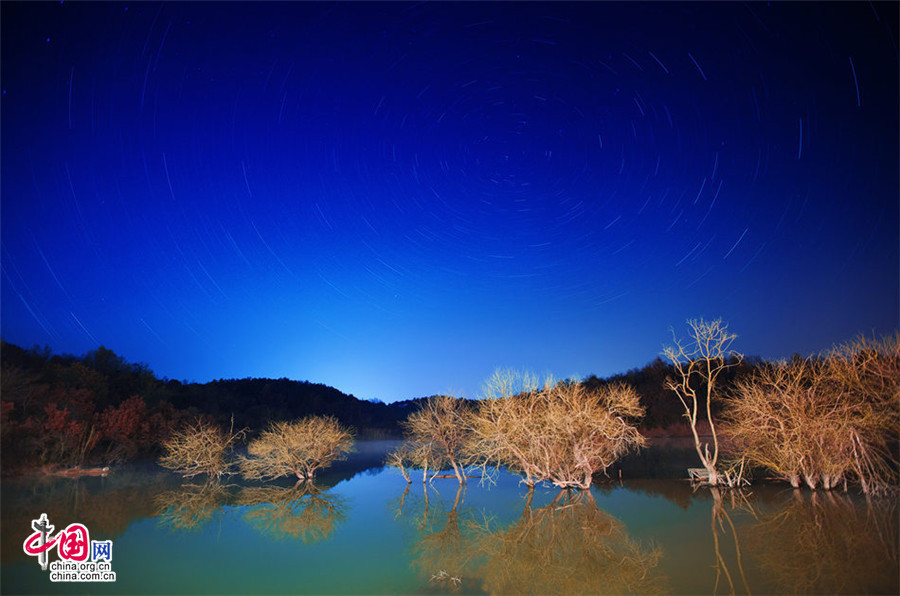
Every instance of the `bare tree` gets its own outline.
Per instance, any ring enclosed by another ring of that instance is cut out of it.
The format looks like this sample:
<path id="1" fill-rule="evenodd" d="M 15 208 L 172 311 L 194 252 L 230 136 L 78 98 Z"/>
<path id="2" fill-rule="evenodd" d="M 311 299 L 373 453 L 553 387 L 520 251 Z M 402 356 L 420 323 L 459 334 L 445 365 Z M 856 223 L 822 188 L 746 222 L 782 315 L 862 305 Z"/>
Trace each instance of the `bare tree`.
<path id="1" fill-rule="evenodd" d="M 427 467 L 429 463 L 433 469 L 438 470 L 451 466 L 456 477 L 461 484 L 465 482 L 465 471 L 462 459 L 463 448 L 469 435 L 468 409 L 465 401 L 449 396 L 434 396 L 424 402 L 419 410 L 410 414 L 403 425 L 408 443 L 412 446 L 409 455 L 416 455 L 415 460 Z"/>
<path id="2" fill-rule="evenodd" d="M 293 475 L 300 479 L 312 479 L 316 470 L 328 466 L 352 450 L 354 441 L 352 432 L 333 417 L 311 416 L 290 422 L 273 422 L 268 429 L 248 444 L 248 457 L 241 457 L 238 463 L 244 477 L 248 479 L 274 479 L 284 476 Z"/>
<path id="3" fill-rule="evenodd" d="M 574 381 L 547 382 L 539 389 L 529 376 L 515 383 L 509 372 L 499 372 L 487 383 L 487 390 L 495 396 L 481 401 L 477 412 L 473 414 L 471 437 L 466 447 L 470 457 L 482 467 L 505 465 L 511 472 L 523 474 L 525 484 L 532 488 L 537 482 L 548 481 L 562 488 L 588 489 L 594 473 L 604 471 L 622 455 L 645 443 L 634 424 L 644 413 L 637 394 L 630 386 L 615 384 L 593 391 Z M 510 393 L 524 387 L 524 392 Z"/>
<path id="4" fill-rule="evenodd" d="M 389 466 L 398 468 L 407 484 L 411 483 L 411 478 L 409 472 L 409 468 L 413 467 L 412 449 L 408 442 L 404 442 L 397 447 L 389 451 L 386 456 L 384 463 Z"/>
<path id="5" fill-rule="evenodd" d="M 897 453 L 900 442 L 900 332 L 877 339 L 870 339 L 862 336 L 833 348 L 825 357 L 826 378 L 829 390 L 851 405 L 852 421 L 848 429 L 851 440 L 851 454 L 850 473 L 867 495 L 895 492 L 900 482 L 900 458 Z"/>
<path id="6" fill-rule="evenodd" d="M 422 483 L 432 480 L 449 464 L 443 453 L 435 448 L 429 441 L 407 439 L 400 445 L 388 453 L 385 459 L 386 465 L 398 468 L 406 481 L 411 484 L 410 470 L 422 470 Z M 429 471 L 434 472 L 429 479 Z"/>
<path id="7" fill-rule="evenodd" d="M 165 453 L 159 460 L 160 465 L 188 477 L 206 474 L 211 478 L 231 473 L 231 462 L 227 459 L 236 442 L 245 436 L 246 429 L 237 432 L 233 432 L 233 421 L 230 429 L 226 431 L 206 418 L 198 417 L 195 421 L 173 432 L 163 444 Z"/>
<path id="8" fill-rule="evenodd" d="M 743 356 L 729 348 L 738 335 L 728 332 L 727 327 L 721 320 L 707 321 L 701 318 L 688 320 L 689 336 L 688 340 L 679 340 L 673 332 L 674 345 L 665 347 L 663 354 L 675 365 L 676 377 L 667 379 L 666 386 L 674 392 L 685 409 L 685 416 L 689 421 L 696 450 L 708 477 L 709 484 L 715 486 L 721 478 L 717 468 L 719 453 L 719 442 L 712 414 L 712 401 L 719 397 L 716 391 L 716 381 L 724 370 L 741 363 Z M 698 420 L 702 417 L 706 419 L 712 436 L 712 452 L 709 443 L 701 441 L 698 429 Z"/>
<path id="9" fill-rule="evenodd" d="M 796 488 L 802 481 L 813 490 L 819 487 L 830 489 L 848 481 L 858 482 L 865 494 L 878 494 L 896 487 L 899 466 L 896 451 L 900 429 L 900 340 L 896 336 L 873 342 L 862 338 L 835 348 L 821 357 L 795 358 L 788 362 L 773 363 L 762 366 L 750 377 L 737 383 L 725 414 L 726 430 L 737 450 L 751 462 L 783 476 Z"/>

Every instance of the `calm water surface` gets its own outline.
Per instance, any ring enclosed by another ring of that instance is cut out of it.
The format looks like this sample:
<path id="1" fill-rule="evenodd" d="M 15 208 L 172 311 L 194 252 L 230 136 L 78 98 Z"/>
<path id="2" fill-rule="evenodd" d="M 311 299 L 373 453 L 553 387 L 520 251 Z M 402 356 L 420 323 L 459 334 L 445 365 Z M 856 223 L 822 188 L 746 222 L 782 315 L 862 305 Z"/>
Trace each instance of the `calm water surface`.
<path id="1" fill-rule="evenodd" d="M 695 489 L 677 478 L 692 461 L 688 450 L 652 448 L 642 458 L 623 463 L 623 479 L 595 485 L 589 493 L 566 494 L 550 487 L 529 491 L 513 476 L 502 474 L 491 487 L 474 480 L 462 491 L 454 479 L 436 479 L 426 491 L 420 481 L 407 486 L 397 471 L 378 464 L 389 442 L 360 443 L 354 457 L 323 473 L 314 486 L 284 482 L 265 484 L 239 482 L 210 487 L 180 479 L 149 464 L 123 467 L 110 476 L 73 479 L 5 479 L 2 485 L 2 593 L 198 594 L 567 593 L 886 593 L 900 593 L 898 558 L 898 510 L 893 500 L 868 503 L 855 495 L 796 492 L 782 485 L 756 485 L 745 491 Z M 35 558 L 25 555 L 21 545 L 42 512 L 58 530 L 75 521 L 85 524 L 93 540 L 112 540 L 115 583 L 52 583 Z"/>

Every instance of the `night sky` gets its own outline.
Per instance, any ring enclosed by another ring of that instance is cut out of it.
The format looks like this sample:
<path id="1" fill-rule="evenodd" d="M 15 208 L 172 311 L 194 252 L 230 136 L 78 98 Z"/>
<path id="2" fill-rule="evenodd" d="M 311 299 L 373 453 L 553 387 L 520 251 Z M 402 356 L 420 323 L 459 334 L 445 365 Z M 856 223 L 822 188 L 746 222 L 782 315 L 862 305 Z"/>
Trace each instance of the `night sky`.
<path id="1" fill-rule="evenodd" d="M 444 392 L 473 398 L 496 366 L 523 368 L 560 377 L 614 374 L 649 363 L 689 317 L 723 318 L 739 336 L 734 348 L 769 359 L 819 351 L 861 332 L 881 334 L 897 329 L 900 315 L 900 201 L 897 3 L 518 4 L 2 3 L 2 338 L 8 342 L 78 355 L 104 345 L 130 361 L 146 363 L 160 377 L 201 382 L 219 378 L 282 377 L 325 383 L 357 397 L 389 401 Z"/>

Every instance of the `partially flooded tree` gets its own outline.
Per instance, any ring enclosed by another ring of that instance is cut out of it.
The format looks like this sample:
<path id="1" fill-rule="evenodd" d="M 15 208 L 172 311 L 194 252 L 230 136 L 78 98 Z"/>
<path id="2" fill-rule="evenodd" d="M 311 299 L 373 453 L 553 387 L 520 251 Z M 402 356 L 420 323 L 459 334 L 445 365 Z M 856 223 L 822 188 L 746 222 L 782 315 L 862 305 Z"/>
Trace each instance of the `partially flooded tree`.
<path id="1" fill-rule="evenodd" d="M 352 450 L 354 442 L 353 433 L 333 417 L 311 416 L 294 421 L 288 422 L 274 422 L 255 439 L 248 444 L 248 457 L 239 458 L 239 466 L 244 477 L 248 479 L 272 479 L 292 475 L 300 479 L 312 479 L 317 469 L 329 466 Z"/>
<path id="2" fill-rule="evenodd" d="M 726 428 L 737 450 L 755 465 L 766 468 L 784 477 L 796 488 L 803 482 L 813 490 L 819 487 L 830 489 L 848 481 L 857 482 L 867 495 L 886 492 L 897 485 L 898 467 L 897 447 L 900 428 L 900 339 L 895 336 L 875 342 L 861 338 L 838 347 L 821 357 L 795 358 L 788 362 L 770 363 L 761 367 L 750 377 L 738 382 L 733 393 L 727 401 Z"/>
<path id="3" fill-rule="evenodd" d="M 712 414 L 712 401 L 719 398 L 716 388 L 716 381 L 725 370 L 740 363 L 743 358 L 741 354 L 730 350 L 731 345 L 738 335 L 728 332 L 727 325 L 720 319 L 706 322 L 703 318 L 688 320 L 689 332 L 687 340 L 680 340 L 673 335 L 674 345 L 665 347 L 663 354 L 673 363 L 676 374 L 674 378 L 667 379 L 666 386 L 674 392 L 684 408 L 691 429 L 696 451 L 707 474 L 709 485 L 719 485 L 720 475 L 717 467 L 720 446 Z M 705 419 L 709 427 L 712 439 L 712 451 L 709 443 L 701 441 L 697 423 Z"/>
<path id="4" fill-rule="evenodd" d="M 406 443 L 401 443 L 399 446 L 389 451 L 386 456 L 384 461 L 385 465 L 397 468 L 400 472 L 407 484 L 411 483 L 411 479 L 409 469 L 412 466 L 409 445 Z"/>
<path id="5" fill-rule="evenodd" d="M 825 356 L 826 378 L 830 390 L 852 405 L 852 420 L 849 430 L 851 449 L 850 474 L 867 495 L 895 492 L 900 484 L 900 391 L 900 331 L 892 335 L 871 340 L 863 336 L 834 348 Z"/>
<path id="6" fill-rule="evenodd" d="M 643 445 L 644 439 L 637 430 L 636 424 L 644 412 L 636 392 L 625 384 L 612 384 L 593 391 L 574 381 L 565 381 L 554 384 L 549 381 L 539 388 L 532 377 L 517 377 L 508 371 L 500 371 L 487 383 L 486 390 L 492 397 L 482 400 L 472 417 L 471 434 L 467 447 L 470 457 L 484 469 L 490 466 L 506 466 L 510 471 L 523 475 L 525 484 L 532 488 L 537 482 L 548 481 L 561 488 L 589 489 L 594 473 L 604 471 L 622 455 Z"/>
<path id="7" fill-rule="evenodd" d="M 434 459 L 434 454 L 429 444 L 421 442 L 414 442 L 407 440 L 394 449 L 389 451 L 385 459 L 385 464 L 398 469 L 408 484 L 412 482 L 410 474 L 412 470 L 421 470 L 423 483 L 428 482 L 428 472 L 432 469 L 439 470 L 441 463 Z"/>
<path id="8" fill-rule="evenodd" d="M 420 409 L 410 414 L 402 424 L 405 431 L 407 441 L 411 446 L 409 453 L 422 463 L 438 470 L 450 467 L 461 484 L 465 482 L 465 468 L 462 458 L 463 450 L 469 434 L 468 409 L 466 401 L 449 396 L 436 396 L 424 401 Z"/>
<path id="9" fill-rule="evenodd" d="M 223 475 L 231 473 L 231 463 L 228 459 L 236 443 L 245 436 L 246 429 L 237 432 L 233 432 L 233 425 L 226 431 L 206 418 L 200 417 L 183 427 L 174 431 L 163 444 L 164 454 L 158 461 L 161 466 L 175 471 L 185 477 L 192 477 L 203 474 L 208 475 L 209 479 L 217 479 Z"/>

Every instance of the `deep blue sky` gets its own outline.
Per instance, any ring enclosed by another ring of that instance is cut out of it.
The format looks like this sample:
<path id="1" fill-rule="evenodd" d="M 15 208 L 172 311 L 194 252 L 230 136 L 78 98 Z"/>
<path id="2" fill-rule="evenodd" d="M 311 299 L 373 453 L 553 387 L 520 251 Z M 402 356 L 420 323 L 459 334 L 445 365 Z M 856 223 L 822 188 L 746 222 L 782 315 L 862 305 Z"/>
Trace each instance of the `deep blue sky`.
<path id="1" fill-rule="evenodd" d="M 102 344 L 168 378 L 197 381 L 251 376 L 286 377 L 325 383 L 357 396 L 388 401 L 443 392 L 473 397 L 496 366 L 511 366 L 564 376 L 609 375 L 649 363 L 689 317 L 723 317 L 740 336 L 734 347 L 769 359 L 819 351 L 861 332 L 882 334 L 897 329 L 900 310 L 897 3 L 515 4 L 20 3 L 2 2 L 2 336 L 5 341 L 79 355 Z"/>

